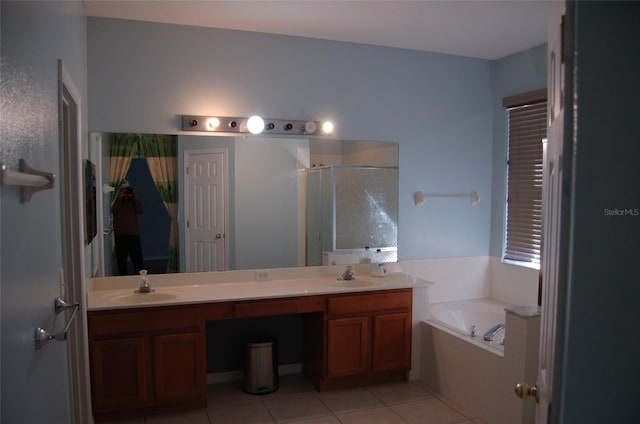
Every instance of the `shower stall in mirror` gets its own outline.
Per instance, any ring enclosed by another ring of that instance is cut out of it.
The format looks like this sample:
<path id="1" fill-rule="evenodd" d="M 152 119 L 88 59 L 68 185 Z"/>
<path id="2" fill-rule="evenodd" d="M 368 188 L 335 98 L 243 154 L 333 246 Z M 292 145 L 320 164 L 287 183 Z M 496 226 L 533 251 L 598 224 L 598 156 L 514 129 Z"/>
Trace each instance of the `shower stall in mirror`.
<path id="1" fill-rule="evenodd" d="M 398 167 L 382 167 L 334 165 L 306 169 L 307 194 L 306 213 L 306 266 L 346 264 L 369 261 L 380 262 L 397 262 L 398 192 Z"/>

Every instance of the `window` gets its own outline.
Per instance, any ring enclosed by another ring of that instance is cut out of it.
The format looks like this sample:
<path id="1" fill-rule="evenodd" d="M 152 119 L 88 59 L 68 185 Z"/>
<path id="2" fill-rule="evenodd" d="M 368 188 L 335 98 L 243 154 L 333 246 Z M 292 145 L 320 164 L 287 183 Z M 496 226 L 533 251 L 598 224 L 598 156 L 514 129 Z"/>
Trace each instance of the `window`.
<path id="1" fill-rule="evenodd" d="M 542 232 L 542 204 L 543 152 L 542 140 L 547 136 L 547 112 L 546 89 L 536 91 L 503 99 L 503 105 L 508 111 L 507 199 L 506 206 L 506 225 L 503 261 L 512 262 L 539 269 Z"/>

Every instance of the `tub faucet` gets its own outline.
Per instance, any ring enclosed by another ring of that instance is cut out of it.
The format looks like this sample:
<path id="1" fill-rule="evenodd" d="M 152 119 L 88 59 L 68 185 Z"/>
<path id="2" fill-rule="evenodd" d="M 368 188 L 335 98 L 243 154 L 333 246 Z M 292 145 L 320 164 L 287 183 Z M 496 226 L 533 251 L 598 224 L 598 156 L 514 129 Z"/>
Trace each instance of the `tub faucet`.
<path id="1" fill-rule="evenodd" d="M 505 328 L 506 324 L 504 323 L 498 323 L 486 331 L 483 336 L 485 341 L 493 341 L 493 339 L 498 332 Z"/>

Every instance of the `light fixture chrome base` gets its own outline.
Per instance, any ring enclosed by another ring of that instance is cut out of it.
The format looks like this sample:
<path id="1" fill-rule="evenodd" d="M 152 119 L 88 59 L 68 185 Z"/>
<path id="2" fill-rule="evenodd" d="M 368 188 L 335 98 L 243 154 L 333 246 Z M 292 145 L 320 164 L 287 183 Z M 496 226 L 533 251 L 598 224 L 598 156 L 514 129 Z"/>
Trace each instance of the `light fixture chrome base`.
<path id="1" fill-rule="evenodd" d="M 248 118 L 244 117 L 222 117 L 191 115 L 182 115 L 182 131 L 188 131 L 230 133 L 251 133 L 247 127 Z M 264 127 L 260 134 L 291 135 L 326 135 L 331 134 L 331 131 L 325 131 L 323 123 L 316 121 L 269 119 L 264 119 Z"/>

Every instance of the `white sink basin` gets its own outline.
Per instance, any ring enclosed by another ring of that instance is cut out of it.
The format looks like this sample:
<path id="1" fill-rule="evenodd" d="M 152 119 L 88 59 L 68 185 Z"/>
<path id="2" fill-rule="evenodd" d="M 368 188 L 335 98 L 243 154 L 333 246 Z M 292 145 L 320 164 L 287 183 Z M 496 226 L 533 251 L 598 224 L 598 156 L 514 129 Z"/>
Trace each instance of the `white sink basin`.
<path id="1" fill-rule="evenodd" d="M 129 292 L 125 293 L 120 292 L 118 293 L 113 293 L 105 295 L 102 299 L 104 303 L 112 305 L 127 305 L 142 304 L 171 301 L 177 299 L 177 293 L 174 293 L 162 291 L 154 291 L 156 292 L 144 293 Z"/>
<path id="2" fill-rule="evenodd" d="M 364 288 L 380 286 L 382 285 L 382 281 L 364 280 L 359 280 L 345 280 L 336 282 L 331 285 L 337 287 L 352 288 Z"/>

